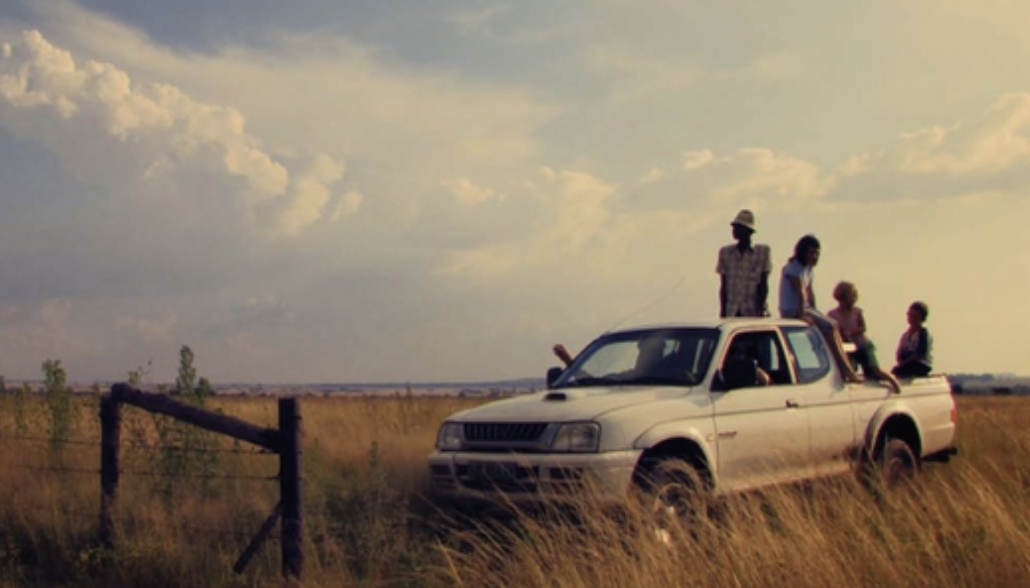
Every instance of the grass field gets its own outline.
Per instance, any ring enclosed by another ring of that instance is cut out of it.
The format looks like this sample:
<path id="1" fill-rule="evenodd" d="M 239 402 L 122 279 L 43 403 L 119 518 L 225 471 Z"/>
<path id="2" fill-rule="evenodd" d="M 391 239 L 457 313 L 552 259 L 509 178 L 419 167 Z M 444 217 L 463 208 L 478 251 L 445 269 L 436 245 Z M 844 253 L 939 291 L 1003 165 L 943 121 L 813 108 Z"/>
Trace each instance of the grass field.
<path id="1" fill-rule="evenodd" d="M 819 586 L 1030 586 L 1030 400 L 1018 397 L 959 397 L 959 456 L 949 464 L 929 464 L 915 486 L 878 498 L 848 478 L 734 498 L 722 506 L 716 519 L 704 519 L 662 543 L 642 515 L 570 518 L 564 511 L 502 520 L 452 521 L 426 500 L 425 456 L 432 450 L 436 428 L 448 413 L 484 401 L 406 396 L 303 399 L 306 550 L 305 586 L 654 586 L 814 587 Z M 97 398 L 77 398 L 64 420 L 69 428 L 63 444 L 53 443 L 54 412 L 42 395 L 5 395 L 0 401 L 0 586 L 280 586 L 278 544 L 273 536 L 240 576 L 231 567 L 277 501 L 277 458 L 217 438 L 175 429 L 169 421 L 126 406 L 123 426 L 123 471 L 115 513 L 117 548 L 104 550 L 95 540 L 99 502 Z M 257 424 L 276 425 L 274 398 L 215 398 L 208 405 Z M 195 451 L 186 453 L 169 450 L 184 442 Z"/>

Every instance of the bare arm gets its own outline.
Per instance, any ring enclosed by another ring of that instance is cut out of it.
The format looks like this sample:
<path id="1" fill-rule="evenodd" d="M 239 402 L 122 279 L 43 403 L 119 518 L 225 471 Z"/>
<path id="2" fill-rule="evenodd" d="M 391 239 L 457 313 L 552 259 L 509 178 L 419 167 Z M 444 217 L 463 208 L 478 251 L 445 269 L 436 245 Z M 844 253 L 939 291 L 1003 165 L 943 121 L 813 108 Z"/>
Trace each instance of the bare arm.
<path id="1" fill-rule="evenodd" d="M 803 288 L 801 280 L 799 277 L 791 276 L 784 276 L 784 279 L 788 280 L 791 285 L 794 292 L 797 292 L 798 300 L 798 306 L 803 317 L 804 311 L 806 307 L 805 303 L 806 299 L 806 288 Z"/>
<path id="2" fill-rule="evenodd" d="M 559 343 L 554 345 L 552 349 L 553 353 L 561 360 L 566 367 L 572 364 L 573 359 L 571 355 L 568 351 L 563 344 Z"/>

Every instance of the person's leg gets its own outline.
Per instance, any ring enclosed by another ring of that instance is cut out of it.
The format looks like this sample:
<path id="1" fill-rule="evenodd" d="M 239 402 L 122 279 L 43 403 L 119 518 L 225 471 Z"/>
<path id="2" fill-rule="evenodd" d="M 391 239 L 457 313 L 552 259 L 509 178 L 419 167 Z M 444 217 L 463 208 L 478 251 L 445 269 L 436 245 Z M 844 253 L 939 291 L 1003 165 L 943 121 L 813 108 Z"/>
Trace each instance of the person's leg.
<path id="1" fill-rule="evenodd" d="M 900 382 L 892 375 L 882 370 L 879 366 L 874 345 L 871 341 L 868 341 L 856 351 L 856 355 L 859 357 L 864 375 L 869 378 L 881 381 L 885 381 L 891 389 L 893 393 L 900 393 Z"/>
<path id="2" fill-rule="evenodd" d="M 853 382 L 861 382 L 862 378 L 854 370 L 843 349 L 843 341 L 835 321 L 817 311 L 811 310 L 807 310 L 806 315 L 810 317 L 828 342 L 830 350 L 842 373 L 846 381 Z"/>
<path id="3" fill-rule="evenodd" d="M 929 375 L 930 369 L 929 367 L 919 363 L 910 363 L 896 366 L 892 369 L 892 373 L 899 378 L 905 378 L 924 377 Z"/>

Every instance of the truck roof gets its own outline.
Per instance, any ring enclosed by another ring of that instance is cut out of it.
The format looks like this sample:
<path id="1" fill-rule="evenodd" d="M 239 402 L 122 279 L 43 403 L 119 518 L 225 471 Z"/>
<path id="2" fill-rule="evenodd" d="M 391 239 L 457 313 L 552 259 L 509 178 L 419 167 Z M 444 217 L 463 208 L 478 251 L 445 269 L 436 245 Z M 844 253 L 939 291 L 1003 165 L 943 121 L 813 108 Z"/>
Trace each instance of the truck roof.
<path id="1" fill-rule="evenodd" d="M 798 319 L 787 319 L 767 317 L 736 317 L 734 318 L 718 318 L 710 320 L 670 322 L 643 324 L 613 329 L 608 333 L 634 332 L 632 331 L 691 328 L 704 328 L 723 329 L 728 327 L 747 326 L 804 326 L 808 324 Z"/>

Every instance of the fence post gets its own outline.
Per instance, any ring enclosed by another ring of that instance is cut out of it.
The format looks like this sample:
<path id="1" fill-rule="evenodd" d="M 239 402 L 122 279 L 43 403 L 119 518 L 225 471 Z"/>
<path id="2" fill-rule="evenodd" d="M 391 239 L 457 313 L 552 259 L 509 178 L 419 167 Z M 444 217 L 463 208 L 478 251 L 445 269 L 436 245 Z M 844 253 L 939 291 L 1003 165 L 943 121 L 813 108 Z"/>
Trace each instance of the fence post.
<path id="1" fill-rule="evenodd" d="M 101 465 L 100 469 L 101 485 L 101 499 L 98 538 L 102 545 L 109 547 L 113 547 L 113 528 L 111 511 L 116 498 L 119 475 L 120 428 L 121 416 L 121 404 L 109 395 L 101 397 L 100 409 L 101 431 Z"/>
<path id="2" fill-rule="evenodd" d="M 301 476 L 301 418 L 298 399 L 294 398 L 279 399 L 280 471 L 280 491 L 282 507 L 281 547 L 282 551 L 282 573 L 285 578 L 301 579 L 304 563 Z"/>

